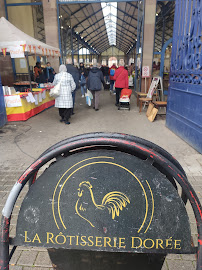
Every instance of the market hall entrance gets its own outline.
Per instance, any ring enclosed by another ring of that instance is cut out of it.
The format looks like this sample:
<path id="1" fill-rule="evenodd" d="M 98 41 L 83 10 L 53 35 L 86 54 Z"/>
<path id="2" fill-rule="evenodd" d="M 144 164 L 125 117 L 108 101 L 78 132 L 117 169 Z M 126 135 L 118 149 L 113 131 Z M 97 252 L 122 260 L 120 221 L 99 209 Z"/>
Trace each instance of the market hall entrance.
<path id="1" fill-rule="evenodd" d="M 58 9 L 59 17 L 59 29 L 61 41 L 62 60 L 64 64 L 68 58 L 72 58 L 72 63 L 77 65 L 82 62 L 87 66 L 91 64 L 96 60 L 101 64 L 105 64 L 111 67 L 114 62 L 117 66 L 119 64 L 119 60 L 123 59 L 127 67 L 130 59 L 139 63 L 136 73 L 141 71 L 143 36 L 144 6 L 143 1 L 113 2 L 104 3 L 104 2 L 80 3 L 77 1 L 59 1 Z"/>

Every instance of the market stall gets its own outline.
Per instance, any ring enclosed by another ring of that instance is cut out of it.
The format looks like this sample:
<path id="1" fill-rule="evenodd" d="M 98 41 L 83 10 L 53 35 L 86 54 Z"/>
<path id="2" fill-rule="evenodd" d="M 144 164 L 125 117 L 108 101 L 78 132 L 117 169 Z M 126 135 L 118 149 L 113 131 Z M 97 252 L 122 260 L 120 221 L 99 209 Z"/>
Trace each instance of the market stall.
<path id="1" fill-rule="evenodd" d="M 52 86 L 51 84 L 40 85 L 41 88 L 37 88 L 38 86 L 37 82 L 32 82 L 31 79 L 29 64 L 29 56 L 33 56 L 36 57 L 36 55 L 58 57 L 60 56 L 60 52 L 58 48 L 53 47 L 41 42 L 26 34 L 17 28 L 8 21 L 3 17 L 0 20 L 0 51 L 3 56 L 5 56 L 8 54 L 13 58 L 18 58 L 25 59 L 27 63 L 29 77 L 29 81 L 19 82 L 14 83 L 15 90 L 10 91 L 9 87 L 6 88 L 4 87 L 6 109 L 8 121 L 21 121 L 26 120 L 36 114 L 54 105 L 54 98 L 50 98 L 49 91 Z"/>
<path id="2" fill-rule="evenodd" d="M 33 87 L 32 92 L 20 92 L 13 95 L 5 95 L 5 100 L 7 117 L 8 121 L 24 121 L 37 114 L 54 105 L 55 101 L 53 97 L 52 99 L 49 94 L 50 88 L 46 87 L 41 89 L 38 88 L 34 89 Z"/>

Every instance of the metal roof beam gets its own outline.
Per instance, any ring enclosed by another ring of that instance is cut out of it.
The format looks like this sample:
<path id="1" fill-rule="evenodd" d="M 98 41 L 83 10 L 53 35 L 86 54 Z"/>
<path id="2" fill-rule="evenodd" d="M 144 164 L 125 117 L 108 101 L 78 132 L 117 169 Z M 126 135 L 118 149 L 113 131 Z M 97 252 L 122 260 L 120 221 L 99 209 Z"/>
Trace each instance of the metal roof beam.
<path id="1" fill-rule="evenodd" d="M 120 41 L 119 44 L 118 42 L 116 46 L 120 48 L 122 48 L 120 49 L 124 51 L 124 52 L 128 50 L 128 46 L 124 46 L 123 43 L 122 45 Z"/>
<path id="2" fill-rule="evenodd" d="M 85 5 L 81 7 L 81 5 L 79 9 L 78 9 L 72 13 L 71 12 L 71 16 L 73 16 L 78 12 L 85 8 L 85 7 L 89 5 L 90 4 L 85 4 Z"/>
<path id="3" fill-rule="evenodd" d="M 91 51 L 97 54 L 97 52 L 92 48 L 91 48 L 89 44 L 82 39 L 81 38 L 79 35 L 74 32 L 73 33 L 72 32 L 73 36 L 77 38 L 78 41 L 79 39 L 80 43 L 81 44 L 86 47 Z"/>
<path id="4" fill-rule="evenodd" d="M 123 22 L 136 30 L 137 30 L 137 27 L 134 26 L 130 24 L 124 20 L 118 17 L 111 13 L 109 15 L 116 17 L 117 17 L 117 21 L 118 19 L 121 20 Z"/>
<path id="5" fill-rule="evenodd" d="M 107 41 L 109 44 L 108 40 L 108 36 L 107 36 L 103 38 L 101 42 L 102 43 L 98 42 L 96 43 L 92 43 L 94 48 L 95 46 L 96 48 L 100 46 L 99 45 L 103 43 L 105 42 L 103 41 Z"/>
<path id="6" fill-rule="evenodd" d="M 89 26 L 80 32 L 79 33 L 79 34 L 83 34 L 83 32 L 84 32 L 90 28 L 91 26 L 92 28 L 92 25 Z M 95 25 L 99 22 L 104 19 L 103 17 L 97 21 L 93 24 L 93 27 Z"/>
<path id="7" fill-rule="evenodd" d="M 129 46 L 130 48 L 131 44 L 132 43 L 128 43 L 125 41 L 124 43 L 123 40 L 121 38 L 117 37 L 116 38 L 117 40 L 121 42 L 127 46 Z M 100 43 L 99 42 L 93 46 L 97 47 L 101 46 L 99 45 Z M 106 38 L 102 39 L 102 44 L 104 40 L 108 39 L 108 35 Z M 110 33 L 110 32 L 109 31 L 109 33 Z"/>
<path id="8" fill-rule="evenodd" d="M 109 44 L 108 46 L 104 46 L 100 49 L 101 53 L 102 53 L 107 50 L 111 47 Z"/>
<path id="9" fill-rule="evenodd" d="M 138 20 L 134 17 L 130 15 L 126 12 L 117 7 L 117 10 L 121 12 L 125 15 L 137 21 Z"/>
<path id="10" fill-rule="evenodd" d="M 114 29 L 117 30 L 118 32 L 122 33 L 122 31 L 119 29 L 112 26 L 111 29 Z M 135 40 L 132 40 L 132 41 L 125 37 L 124 37 L 125 40 L 128 40 L 129 42 L 134 42 Z M 104 32 L 105 30 L 104 30 L 101 32 L 100 33 Z M 87 36 L 84 37 L 84 40 Z M 97 31 L 99 28 L 96 29 Z M 103 26 L 102 26 L 103 27 Z M 101 28 L 101 27 L 100 28 Z M 106 31 L 107 32 L 107 31 Z M 93 37 L 94 38 L 94 37 Z M 132 37 L 131 38 L 132 38 Z"/>
<path id="11" fill-rule="evenodd" d="M 101 9 L 99 9 L 95 12 L 89 16 L 85 18 L 85 19 L 73 26 L 73 29 L 77 28 L 77 27 L 83 23 L 85 21 L 89 19 L 87 18 L 89 18 L 96 15 L 98 12 L 102 11 L 102 7 Z"/>
<path id="12" fill-rule="evenodd" d="M 131 6 L 136 7 L 134 8 L 138 9 L 138 5 L 135 5 L 130 2 L 125 2 Z M 140 8 L 139 9 L 140 11 L 144 11 Z"/>

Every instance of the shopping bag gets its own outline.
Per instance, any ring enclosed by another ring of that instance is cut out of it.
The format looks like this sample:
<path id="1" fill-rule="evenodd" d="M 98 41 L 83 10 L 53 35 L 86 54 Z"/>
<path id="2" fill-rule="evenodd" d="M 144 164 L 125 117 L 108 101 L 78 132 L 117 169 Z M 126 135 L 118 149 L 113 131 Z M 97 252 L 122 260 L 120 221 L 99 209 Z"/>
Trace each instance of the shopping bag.
<path id="1" fill-rule="evenodd" d="M 93 94 L 92 96 L 91 90 L 90 92 L 87 88 L 87 93 L 85 94 L 86 100 L 86 104 L 89 106 L 91 106 L 92 102 L 91 101 L 93 98 Z"/>
<path id="2" fill-rule="evenodd" d="M 91 91 L 87 89 L 87 91 L 86 95 L 87 95 L 91 98 L 89 99 L 93 99 L 93 96 Z"/>
<path id="3" fill-rule="evenodd" d="M 86 104 L 89 106 L 91 106 L 91 101 L 90 97 L 86 95 Z"/>
<path id="4" fill-rule="evenodd" d="M 60 89 L 62 80 L 64 76 L 65 72 L 63 72 L 62 76 L 58 84 L 52 88 L 51 89 L 49 94 L 50 96 L 55 98 L 59 97 L 60 93 Z"/>
<path id="5" fill-rule="evenodd" d="M 59 82 L 55 87 L 51 88 L 49 96 L 50 95 L 52 97 L 57 98 L 60 94 L 60 90 L 61 82 Z"/>

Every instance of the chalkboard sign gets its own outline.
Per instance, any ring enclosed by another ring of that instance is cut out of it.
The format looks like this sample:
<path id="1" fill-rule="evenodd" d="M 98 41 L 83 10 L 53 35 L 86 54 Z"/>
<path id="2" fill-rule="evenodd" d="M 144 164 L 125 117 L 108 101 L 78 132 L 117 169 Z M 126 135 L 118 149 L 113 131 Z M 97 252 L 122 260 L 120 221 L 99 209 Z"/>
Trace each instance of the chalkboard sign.
<path id="1" fill-rule="evenodd" d="M 16 237 L 14 241 L 14 245 L 23 245 L 83 250 L 117 252 L 156 253 L 188 253 L 192 252 L 190 227 L 188 217 L 183 203 L 176 190 L 166 177 L 155 168 L 148 160 L 144 160 L 122 152 L 102 150 L 97 150 L 78 153 L 61 159 L 46 169 L 43 173 L 31 187 L 22 204 L 17 224 Z"/>

